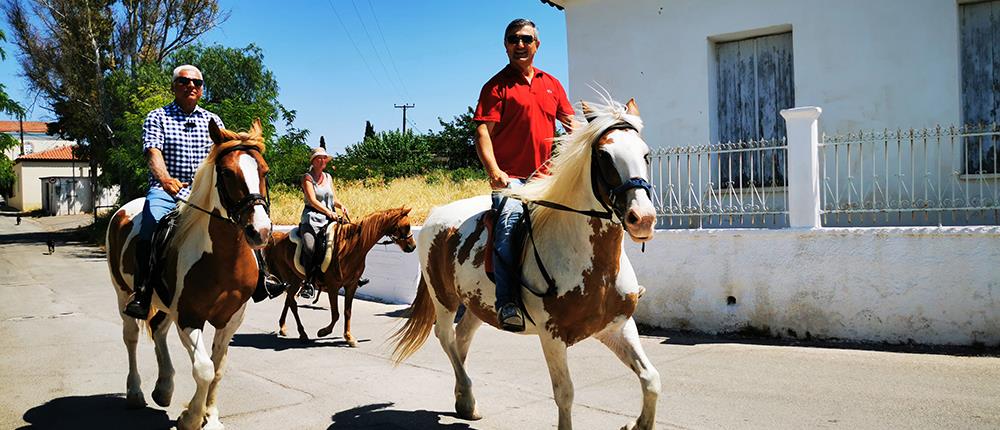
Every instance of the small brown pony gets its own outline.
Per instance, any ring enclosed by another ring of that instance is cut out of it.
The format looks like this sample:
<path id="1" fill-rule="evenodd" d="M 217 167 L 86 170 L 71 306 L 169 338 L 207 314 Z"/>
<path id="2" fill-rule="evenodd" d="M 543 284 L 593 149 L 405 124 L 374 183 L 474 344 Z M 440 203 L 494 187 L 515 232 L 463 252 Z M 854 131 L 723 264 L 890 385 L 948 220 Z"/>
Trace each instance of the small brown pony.
<path id="1" fill-rule="evenodd" d="M 412 252 L 416 247 L 410 228 L 409 208 L 397 208 L 372 213 L 357 223 L 339 223 L 334 225 L 335 233 L 330 237 L 331 260 L 316 283 L 320 292 L 325 290 L 328 294 L 332 318 L 330 324 L 318 331 L 317 336 L 322 337 L 329 335 L 339 318 L 337 300 L 340 287 L 345 289 L 344 312 L 344 339 L 352 348 L 358 345 L 350 330 L 350 324 L 353 299 L 365 266 L 365 257 L 383 236 L 387 236 L 406 253 Z M 273 245 L 266 247 L 265 257 L 272 272 L 284 281 L 293 285 L 286 291 L 286 301 L 279 320 L 279 335 L 286 336 L 286 318 L 289 308 L 295 319 L 300 339 L 307 340 L 307 335 L 299 317 L 295 297 L 305 276 L 295 264 L 296 245 L 289 237 L 289 233 L 275 232 Z"/>
<path id="2" fill-rule="evenodd" d="M 209 154 L 197 170 L 188 203 L 180 206 L 175 235 L 168 245 L 162 264 L 163 288 L 156 288 L 147 322 L 154 341 L 159 373 L 152 398 L 158 405 L 169 406 L 172 397 L 174 371 L 165 340 L 171 320 L 176 323 L 181 340 L 191 358 L 196 390 L 186 409 L 177 420 L 177 429 L 222 429 L 216 399 L 217 391 L 226 361 L 229 343 L 243 319 L 246 304 L 258 282 L 258 267 L 252 249 L 261 248 L 270 238 L 272 224 L 268 214 L 266 179 L 268 167 L 262 155 L 265 149 L 260 121 L 256 120 L 248 133 L 237 133 L 222 129 L 212 120 L 209 125 L 209 133 L 214 144 Z M 115 213 L 109 225 L 106 238 L 109 269 L 117 295 L 119 312 L 123 309 L 133 291 L 136 235 L 139 231 L 144 200 L 140 198 L 127 203 Z M 136 360 L 136 352 L 141 322 L 122 313 L 124 339 L 129 359 L 126 398 L 129 407 L 145 407 Z M 205 345 L 204 328 L 206 321 L 216 328 L 210 349 Z"/>

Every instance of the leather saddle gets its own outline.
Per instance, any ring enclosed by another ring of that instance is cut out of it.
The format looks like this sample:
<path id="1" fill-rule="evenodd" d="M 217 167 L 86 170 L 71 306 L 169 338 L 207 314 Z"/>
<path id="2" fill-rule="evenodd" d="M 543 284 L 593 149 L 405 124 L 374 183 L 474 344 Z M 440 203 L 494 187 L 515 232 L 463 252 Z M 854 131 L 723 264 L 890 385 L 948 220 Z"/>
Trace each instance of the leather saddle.
<path id="1" fill-rule="evenodd" d="M 172 301 L 172 291 L 167 286 L 163 276 L 166 252 L 170 243 L 174 238 L 179 212 L 176 208 L 166 214 L 158 223 L 154 232 L 150 245 L 150 254 L 148 283 L 161 298 L 166 302 Z"/>
<path id="2" fill-rule="evenodd" d="M 320 235 L 319 241 L 315 246 L 323 252 L 314 252 L 314 261 L 309 263 L 309 265 L 319 264 L 322 271 L 327 271 L 333 259 L 333 248 L 330 244 L 335 243 L 337 227 L 336 229 L 337 222 L 330 222 L 325 228 L 325 234 Z M 302 261 L 302 253 L 304 244 L 298 227 L 294 227 L 288 234 L 289 240 L 293 243 L 295 248 L 294 257 L 295 269 L 301 276 L 305 277 L 308 272 Z"/>

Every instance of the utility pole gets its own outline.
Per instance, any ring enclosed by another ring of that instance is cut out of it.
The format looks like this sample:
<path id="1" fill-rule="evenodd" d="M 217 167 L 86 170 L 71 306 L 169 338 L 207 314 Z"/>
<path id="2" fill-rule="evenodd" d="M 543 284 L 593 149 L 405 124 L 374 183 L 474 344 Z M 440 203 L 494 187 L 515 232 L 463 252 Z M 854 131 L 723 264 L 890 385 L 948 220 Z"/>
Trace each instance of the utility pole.
<path id="1" fill-rule="evenodd" d="M 403 115 L 403 119 L 402 132 L 405 136 L 406 126 L 406 113 L 407 109 L 412 108 L 416 107 L 415 106 L 414 104 L 407 104 L 399 105 L 397 104 L 393 107 L 402 109 Z"/>

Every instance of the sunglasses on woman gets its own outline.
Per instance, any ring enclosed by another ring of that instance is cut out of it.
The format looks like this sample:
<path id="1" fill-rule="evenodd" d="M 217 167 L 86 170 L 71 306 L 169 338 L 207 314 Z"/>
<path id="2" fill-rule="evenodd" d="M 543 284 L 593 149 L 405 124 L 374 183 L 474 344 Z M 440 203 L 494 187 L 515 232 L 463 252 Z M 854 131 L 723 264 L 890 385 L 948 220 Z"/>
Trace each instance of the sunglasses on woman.
<path id="1" fill-rule="evenodd" d="M 519 41 L 524 43 L 526 45 L 533 43 L 535 39 L 533 35 L 508 35 L 506 38 L 506 42 L 509 44 L 514 45 L 518 44 Z"/>
<path id="2" fill-rule="evenodd" d="M 183 86 L 187 86 L 189 83 L 193 83 L 195 87 L 200 87 L 204 84 L 202 79 L 195 79 L 184 77 L 179 77 L 174 80 L 174 82 Z"/>

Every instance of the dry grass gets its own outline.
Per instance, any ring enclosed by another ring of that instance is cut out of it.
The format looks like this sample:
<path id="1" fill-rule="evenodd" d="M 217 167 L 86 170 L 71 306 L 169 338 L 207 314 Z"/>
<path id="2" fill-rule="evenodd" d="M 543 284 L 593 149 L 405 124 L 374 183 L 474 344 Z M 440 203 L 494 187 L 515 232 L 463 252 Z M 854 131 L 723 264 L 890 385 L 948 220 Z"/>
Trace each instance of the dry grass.
<path id="1" fill-rule="evenodd" d="M 334 186 L 336 195 L 350 211 L 351 218 L 356 220 L 374 211 L 403 206 L 412 208 L 410 216 L 412 225 L 421 225 L 433 207 L 461 199 L 490 193 L 490 188 L 486 180 L 467 180 L 454 182 L 446 178 L 436 180 L 421 176 L 394 180 L 388 183 L 334 180 Z M 271 217 L 274 224 L 287 225 L 298 224 L 303 206 L 303 194 L 297 187 L 277 186 L 271 190 L 272 198 Z"/>

